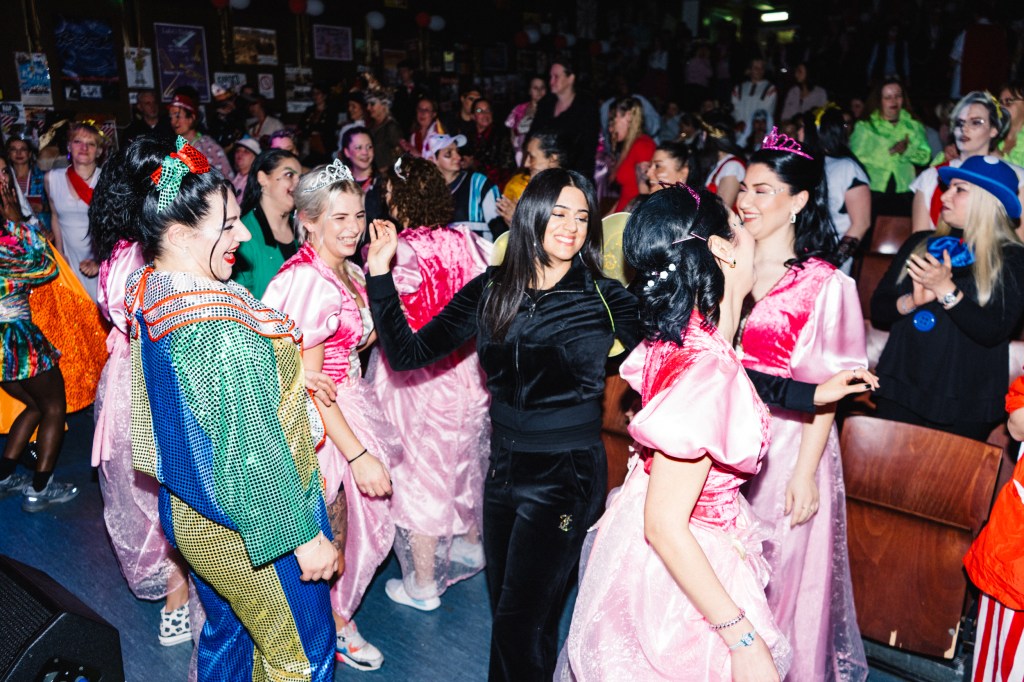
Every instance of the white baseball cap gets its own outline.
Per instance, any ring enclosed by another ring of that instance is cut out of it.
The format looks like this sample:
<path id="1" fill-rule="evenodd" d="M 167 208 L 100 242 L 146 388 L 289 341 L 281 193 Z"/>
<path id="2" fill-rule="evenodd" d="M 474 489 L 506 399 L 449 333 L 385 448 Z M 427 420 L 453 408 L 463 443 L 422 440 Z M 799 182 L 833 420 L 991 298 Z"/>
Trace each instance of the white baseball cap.
<path id="1" fill-rule="evenodd" d="M 458 148 L 467 145 L 467 139 L 463 134 L 452 136 L 445 134 L 431 134 L 426 140 L 423 146 L 423 158 L 428 159 L 434 159 L 437 152 L 449 146 L 454 143 Z"/>

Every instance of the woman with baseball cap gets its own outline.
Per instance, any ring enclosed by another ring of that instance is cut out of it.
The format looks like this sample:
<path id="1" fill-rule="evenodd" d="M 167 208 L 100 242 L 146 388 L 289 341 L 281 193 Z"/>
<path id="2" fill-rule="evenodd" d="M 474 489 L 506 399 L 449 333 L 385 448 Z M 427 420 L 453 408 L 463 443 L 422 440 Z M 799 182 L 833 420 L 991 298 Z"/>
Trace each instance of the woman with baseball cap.
<path id="1" fill-rule="evenodd" d="M 453 224 L 465 224 L 472 230 L 489 241 L 507 229 L 497 210 L 497 204 L 500 194 L 498 187 L 483 174 L 461 169 L 462 156 L 458 150 L 468 143 L 464 135 L 435 134 L 429 136 L 424 144 L 422 158 L 435 164 L 443 176 L 453 196 L 454 204 Z"/>
<path id="2" fill-rule="evenodd" d="M 942 206 L 937 231 L 913 234 L 903 246 L 871 299 L 871 317 L 876 326 L 891 327 L 891 334 L 877 366 L 881 387 L 875 394 L 879 417 L 921 425 L 981 440 L 1005 417 L 1003 399 L 1007 378 L 1009 340 L 1024 311 L 1024 247 L 1014 230 L 1021 213 L 1017 176 L 1009 164 L 991 155 L 969 157 L 958 167 L 939 167 L 938 174 L 948 188 L 941 198 Z"/>

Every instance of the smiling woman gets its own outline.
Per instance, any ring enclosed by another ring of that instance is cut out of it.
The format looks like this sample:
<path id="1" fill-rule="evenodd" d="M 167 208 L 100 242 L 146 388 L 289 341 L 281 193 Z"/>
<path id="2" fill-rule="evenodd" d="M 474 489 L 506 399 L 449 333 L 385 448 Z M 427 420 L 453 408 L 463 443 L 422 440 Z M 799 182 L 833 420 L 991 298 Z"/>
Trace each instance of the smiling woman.
<path id="1" fill-rule="evenodd" d="M 327 582 L 337 567 L 314 448 L 323 431 L 307 393 L 300 358 L 301 331 L 283 313 L 270 309 L 228 278 L 239 246 L 251 238 L 229 186 L 203 155 L 179 137 L 175 150 L 133 156 L 128 168 L 142 251 L 151 264 L 133 273 L 128 281 L 127 312 L 133 369 L 131 437 L 134 466 L 160 481 L 160 512 L 164 533 L 189 564 L 208 619 L 198 653 L 198 678 L 243 680 L 305 672 L 299 679 L 322 682 L 333 679 L 333 638 Z"/>
<path id="2" fill-rule="evenodd" d="M 404 316 L 391 272 L 391 260 L 399 246 L 393 226 L 383 222 L 372 225 L 367 287 L 383 350 L 392 369 L 402 371 L 426 366 L 452 354 L 473 338 L 491 397 L 491 463 L 483 485 L 483 546 L 493 614 L 490 680 L 552 680 L 556 659 L 558 610 L 588 527 L 598 518 L 606 489 L 606 461 L 600 433 L 606 358 L 616 336 L 629 348 L 637 343 L 639 334 L 636 301 L 618 282 L 603 277 L 600 266 L 602 231 L 592 183 L 574 170 L 550 169 L 538 173 L 526 187 L 513 216 L 505 261 L 466 283 L 440 311 L 415 331 Z"/>

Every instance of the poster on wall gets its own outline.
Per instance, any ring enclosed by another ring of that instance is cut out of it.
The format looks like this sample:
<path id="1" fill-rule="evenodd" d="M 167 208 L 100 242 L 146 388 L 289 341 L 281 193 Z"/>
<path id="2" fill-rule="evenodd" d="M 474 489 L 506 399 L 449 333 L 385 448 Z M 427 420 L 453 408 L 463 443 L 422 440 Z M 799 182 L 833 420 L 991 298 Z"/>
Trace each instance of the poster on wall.
<path id="1" fill-rule="evenodd" d="M 26 122 L 26 115 L 24 106 L 22 102 L 0 102 L 0 129 L 6 138 L 10 135 L 11 129 L 15 126 L 25 126 Z"/>
<path id="2" fill-rule="evenodd" d="M 119 68 L 112 27 L 106 21 L 90 19 L 69 19 L 58 15 L 54 31 L 56 49 L 61 61 L 61 81 L 66 89 L 76 90 L 79 97 L 84 100 L 101 100 L 116 101 L 119 97 Z"/>
<path id="3" fill-rule="evenodd" d="M 14 52 L 22 103 L 26 105 L 39 106 L 49 106 L 53 104 L 50 75 L 46 55 L 42 53 Z"/>
<path id="4" fill-rule="evenodd" d="M 242 86 L 246 84 L 248 80 L 245 74 L 236 72 L 214 72 L 213 78 L 213 82 L 218 84 L 236 94 L 240 92 Z"/>
<path id="5" fill-rule="evenodd" d="M 264 29 L 248 27 L 235 26 L 233 32 L 233 45 L 236 64 L 255 65 L 278 65 L 276 31 L 271 29 Z"/>
<path id="6" fill-rule="evenodd" d="M 127 87 L 141 89 L 151 89 L 155 87 L 153 68 L 152 49 L 146 48 L 125 47 L 124 56 Z"/>
<path id="7" fill-rule="evenodd" d="M 302 113 L 313 104 L 312 91 L 312 68 L 285 66 L 285 96 L 287 113 Z"/>
<path id="8" fill-rule="evenodd" d="M 275 98 L 275 87 L 274 78 L 272 73 L 259 73 L 257 81 L 259 94 L 270 101 Z"/>
<path id="9" fill-rule="evenodd" d="M 352 31 L 350 27 L 313 24 L 313 35 L 314 58 L 318 60 L 333 61 L 353 61 Z"/>
<path id="10" fill-rule="evenodd" d="M 183 86 L 192 86 L 199 92 L 201 101 L 208 102 L 210 98 L 207 55 L 204 29 L 200 26 L 154 23 L 156 58 L 162 101 L 170 101 L 176 88 Z"/>

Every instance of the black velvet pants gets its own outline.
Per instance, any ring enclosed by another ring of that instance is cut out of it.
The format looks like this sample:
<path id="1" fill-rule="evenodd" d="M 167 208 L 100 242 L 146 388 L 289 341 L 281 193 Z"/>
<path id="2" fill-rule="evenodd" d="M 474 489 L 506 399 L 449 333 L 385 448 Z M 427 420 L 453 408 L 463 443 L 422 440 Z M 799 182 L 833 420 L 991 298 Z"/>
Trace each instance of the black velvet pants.
<path id="1" fill-rule="evenodd" d="M 515 441 L 496 435 L 492 442 L 492 455 L 485 482 L 483 536 L 489 592 L 493 615 L 489 676 L 491 682 L 546 682 L 552 679 L 557 658 L 558 626 L 566 592 L 578 561 L 586 531 L 600 516 L 606 491 L 607 465 L 603 443 L 598 439 L 581 447 L 578 442 L 567 448 L 540 452 L 517 449 Z"/>

